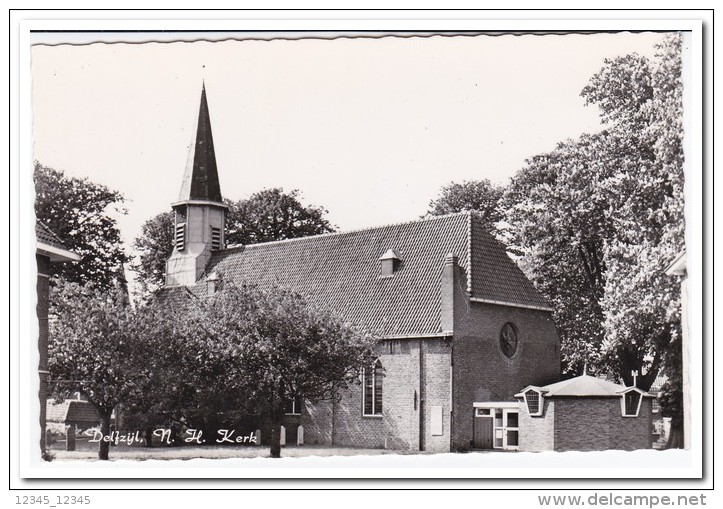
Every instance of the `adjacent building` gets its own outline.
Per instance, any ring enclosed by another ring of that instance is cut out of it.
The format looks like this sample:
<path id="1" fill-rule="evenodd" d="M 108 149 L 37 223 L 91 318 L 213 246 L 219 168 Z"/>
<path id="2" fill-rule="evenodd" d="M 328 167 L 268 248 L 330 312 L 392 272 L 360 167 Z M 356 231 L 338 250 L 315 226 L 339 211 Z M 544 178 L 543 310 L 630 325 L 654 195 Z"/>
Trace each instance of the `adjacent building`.
<path id="1" fill-rule="evenodd" d="M 515 396 L 520 403 L 519 426 L 520 432 L 519 449 L 525 451 L 587 451 L 647 449 L 652 447 L 652 405 L 655 397 L 636 387 L 627 387 L 585 374 L 574 378 L 543 386 L 528 386 Z"/>
<path id="2" fill-rule="evenodd" d="M 38 344 L 39 356 L 39 362 L 38 366 L 39 380 L 40 421 L 41 431 L 41 452 L 46 452 L 46 402 L 48 394 L 48 335 L 49 289 L 49 279 L 52 275 L 51 264 L 63 262 L 79 261 L 81 257 L 77 254 L 68 250 L 64 243 L 46 226 L 40 222 L 36 222 L 35 230 L 36 236 L 36 246 L 37 278 L 36 288 L 37 292 L 37 303 L 36 310 L 39 328 Z"/>

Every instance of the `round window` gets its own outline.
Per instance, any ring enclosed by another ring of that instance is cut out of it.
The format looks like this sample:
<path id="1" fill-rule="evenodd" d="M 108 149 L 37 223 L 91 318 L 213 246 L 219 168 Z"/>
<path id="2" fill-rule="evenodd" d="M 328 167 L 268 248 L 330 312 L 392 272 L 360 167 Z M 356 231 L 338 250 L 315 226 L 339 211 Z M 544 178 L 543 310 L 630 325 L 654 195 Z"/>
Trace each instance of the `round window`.
<path id="1" fill-rule="evenodd" d="M 500 334 L 500 347 L 505 356 L 511 358 L 517 352 L 518 342 L 517 329 L 512 323 L 508 322 L 502 328 Z"/>

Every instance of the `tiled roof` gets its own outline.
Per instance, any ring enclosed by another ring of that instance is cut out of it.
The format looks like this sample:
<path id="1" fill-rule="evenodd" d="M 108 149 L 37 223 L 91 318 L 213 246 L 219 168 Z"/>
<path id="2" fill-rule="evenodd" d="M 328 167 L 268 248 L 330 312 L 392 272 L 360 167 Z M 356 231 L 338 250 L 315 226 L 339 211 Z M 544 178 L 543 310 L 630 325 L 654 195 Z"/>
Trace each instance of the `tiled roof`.
<path id="1" fill-rule="evenodd" d="M 180 310 L 187 306 L 188 300 L 202 297 L 206 295 L 206 290 L 205 285 L 197 285 L 188 287 L 184 286 L 165 287 L 155 294 L 155 300 L 165 306 L 176 308 Z"/>
<path id="2" fill-rule="evenodd" d="M 99 422 L 100 418 L 94 407 L 88 401 L 76 400 L 66 400 L 60 403 L 56 403 L 48 401 L 46 409 L 46 421 L 53 422 L 84 424 L 94 424 Z"/>
<path id="3" fill-rule="evenodd" d="M 497 241 L 480 225 L 480 218 L 473 212 L 470 216 L 471 225 L 470 229 L 472 269 L 468 290 L 472 297 L 496 302 L 513 303 L 520 305 L 549 308 L 550 304 L 540 295 L 529 280 L 514 262 L 510 258 L 503 246 Z"/>
<path id="4" fill-rule="evenodd" d="M 655 379 L 649 390 L 650 393 L 659 393 L 662 389 L 664 384 L 668 381 L 668 377 L 663 373 L 659 373 Z"/>
<path id="5" fill-rule="evenodd" d="M 437 334 L 441 332 L 441 275 L 446 254 L 452 253 L 458 257 L 458 263 L 467 278 L 466 285 L 472 297 L 498 302 L 508 302 L 530 306 L 548 306 L 506 253 L 503 247 L 486 232 L 473 213 L 465 212 L 404 223 L 354 231 L 237 247 L 214 253 L 206 269 L 206 274 L 217 273 L 221 279 L 235 282 L 288 287 L 305 295 L 311 301 L 324 306 L 353 323 L 364 323 L 389 337 Z M 163 289 L 158 297 L 165 302 L 175 305 L 192 295 L 205 294 L 205 285 L 190 287 L 172 287 Z M 381 276 L 379 257 L 392 248 L 400 259 L 393 276 Z"/>
<path id="6" fill-rule="evenodd" d="M 468 270 L 468 215 L 461 214 L 338 234 L 330 234 L 285 241 L 258 244 L 227 250 L 213 255 L 206 272 L 216 272 L 222 279 L 259 284 L 290 287 L 354 323 L 364 323 L 389 336 L 439 333 L 441 321 L 441 275 L 445 256 L 451 252 L 458 256 L 460 266 Z M 379 257 L 393 248 L 401 259 L 393 276 L 381 277 Z"/>
<path id="7" fill-rule="evenodd" d="M 561 396 L 564 397 L 574 396 L 579 397 L 619 397 L 624 392 L 632 388 L 606 380 L 584 374 L 577 377 L 562 381 L 538 388 L 547 397 Z M 522 397 L 522 393 L 514 395 L 517 397 Z M 644 393 L 645 397 L 650 394 Z"/>
<path id="8" fill-rule="evenodd" d="M 38 242 L 54 247 L 61 249 L 68 249 L 65 245 L 51 230 L 40 221 L 36 221 L 35 228 L 36 238 Z"/>

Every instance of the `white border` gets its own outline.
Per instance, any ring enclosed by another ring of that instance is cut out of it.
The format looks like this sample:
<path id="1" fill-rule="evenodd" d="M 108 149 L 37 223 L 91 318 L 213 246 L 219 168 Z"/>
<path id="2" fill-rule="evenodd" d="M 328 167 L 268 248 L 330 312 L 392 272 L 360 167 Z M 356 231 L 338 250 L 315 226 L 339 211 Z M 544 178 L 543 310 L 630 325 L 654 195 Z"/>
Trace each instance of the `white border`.
<path id="1" fill-rule="evenodd" d="M 699 20 L 549 20 L 490 21 L 488 13 L 480 13 L 486 20 L 442 19 L 445 13 L 415 13 L 415 17 L 434 17 L 432 20 L 197 20 L 217 13 L 181 13 L 196 19 L 68 20 L 21 21 L 19 27 L 11 26 L 20 42 L 10 59 L 19 64 L 19 86 L 11 92 L 11 126 L 19 120 L 19 135 L 11 130 L 11 188 L 19 194 L 11 201 L 12 253 L 17 270 L 12 270 L 12 295 L 20 298 L 12 303 L 11 359 L 32 360 L 33 341 L 18 342 L 18 338 L 37 337 L 34 310 L 34 260 L 28 256 L 17 256 L 34 248 L 32 201 L 34 195 L 30 178 L 20 178 L 17 168 L 32 168 L 29 29 L 189 29 L 299 30 L 313 28 L 326 30 L 535 30 L 545 26 L 556 30 L 639 29 L 693 29 L 691 104 L 693 137 L 686 138 L 686 223 L 692 226 L 686 231 L 690 246 L 690 282 L 691 338 L 693 338 L 691 362 L 701 366 L 702 308 L 702 186 L 698 176 L 702 174 L 703 154 L 699 127 L 702 123 L 701 71 L 703 36 Z M 486 455 L 382 456 L 380 457 L 282 458 L 281 460 L 220 460 L 210 463 L 206 460 L 182 462 L 93 462 L 87 464 L 33 463 L 28 452 L 37 443 L 37 433 L 22 433 L 18 440 L 11 440 L 11 468 L 20 464 L 20 477 L 550 477 L 560 479 L 577 477 L 631 478 L 700 477 L 702 454 L 702 378 L 698 370 L 693 373 L 693 449 L 690 451 L 642 451 L 624 456 L 612 450 L 602 453 Z M 13 395 L 13 414 L 23 423 L 21 430 L 36 429 L 31 418 L 36 397 L 20 397 L 37 394 L 37 376 L 34 371 L 11 365 L 11 391 Z M 52 13 L 52 17 L 86 16 L 99 18 L 106 14 Z M 290 13 L 299 18 L 312 19 L 320 13 Z M 649 15 L 648 12 L 621 13 L 632 18 Z M 153 12 L 134 13 L 145 18 L 155 17 Z M 31 13 L 32 17 L 48 17 L 48 13 Z M 540 485 L 546 487 L 555 485 L 548 481 Z M 349 16 L 349 13 L 337 13 L 336 16 Z"/>

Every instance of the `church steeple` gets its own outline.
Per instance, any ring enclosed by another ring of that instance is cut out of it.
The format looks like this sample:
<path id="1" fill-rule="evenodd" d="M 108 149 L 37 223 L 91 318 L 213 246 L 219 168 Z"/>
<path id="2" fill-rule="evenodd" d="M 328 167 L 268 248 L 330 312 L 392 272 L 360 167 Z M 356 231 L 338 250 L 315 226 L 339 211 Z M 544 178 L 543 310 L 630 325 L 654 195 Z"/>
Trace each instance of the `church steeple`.
<path id="1" fill-rule="evenodd" d="M 213 252 L 225 249 L 225 211 L 227 207 L 222 201 L 214 148 L 209 111 L 204 83 L 202 88 L 200 104 L 194 139 L 191 144 L 178 201 L 172 204 L 174 212 L 174 247 L 173 252 L 166 265 L 166 286 L 194 285 L 203 272 Z"/>
<path id="2" fill-rule="evenodd" d="M 209 111 L 204 83 L 202 87 L 200 104 L 195 138 L 190 147 L 185 171 L 178 202 L 189 201 L 209 201 L 222 203 L 222 199 L 217 169 Z"/>

